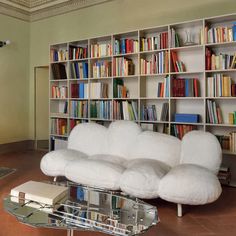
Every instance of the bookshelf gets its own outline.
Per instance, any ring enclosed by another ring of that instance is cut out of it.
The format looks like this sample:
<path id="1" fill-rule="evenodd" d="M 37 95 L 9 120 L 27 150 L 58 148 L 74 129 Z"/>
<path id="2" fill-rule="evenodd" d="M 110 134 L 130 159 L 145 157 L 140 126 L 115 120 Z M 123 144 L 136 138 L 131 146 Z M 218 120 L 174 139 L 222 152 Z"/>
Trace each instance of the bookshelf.
<path id="1" fill-rule="evenodd" d="M 224 141 L 223 151 L 227 166 L 236 155 L 235 139 L 236 125 L 236 39 L 234 22 L 236 22 L 236 14 L 200 19 L 120 33 L 93 38 L 55 44 L 50 46 L 50 140 L 57 139 L 66 140 L 73 127 L 79 122 L 98 122 L 107 126 L 112 120 L 123 119 L 133 120 L 139 124 L 145 129 L 149 129 L 174 135 L 181 138 L 185 132 L 194 129 L 208 131 Z M 198 115 L 198 121 L 175 121 L 175 114 L 193 114 Z M 236 177 L 236 171 L 232 175 L 232 179 Z"/>

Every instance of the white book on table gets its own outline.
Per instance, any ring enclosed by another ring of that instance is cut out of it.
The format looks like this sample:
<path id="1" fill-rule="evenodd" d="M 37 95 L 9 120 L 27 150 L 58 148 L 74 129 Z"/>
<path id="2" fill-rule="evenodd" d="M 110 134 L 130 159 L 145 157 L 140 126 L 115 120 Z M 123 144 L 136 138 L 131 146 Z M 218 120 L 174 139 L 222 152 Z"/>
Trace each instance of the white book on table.
<path id="1" fill-rule="evenodd" d="M 12 189 L 10 195 L 14 197 L 18 197 L 20 202 L 23 202 L 24 200 L 29 201 L 27 200 L 38 202 L 44 204 L 53 205 L 59 201 L 67 195 L 68 189 L 67 187 L 51 184 L 33 181 L 29 181 L 16 187 Z"/>

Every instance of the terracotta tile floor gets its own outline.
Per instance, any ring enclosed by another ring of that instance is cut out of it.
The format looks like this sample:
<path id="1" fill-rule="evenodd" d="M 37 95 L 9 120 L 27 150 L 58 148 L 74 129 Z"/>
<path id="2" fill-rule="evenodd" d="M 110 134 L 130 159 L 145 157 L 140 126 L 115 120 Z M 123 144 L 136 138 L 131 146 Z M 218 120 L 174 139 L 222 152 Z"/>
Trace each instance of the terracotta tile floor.
<path id="1" fill-rule="evenodd" d="M 224 187 L 221 197 L 215 202 L 209 205 L 197 206 L 184 206 L 185 215 L 181 218 L 176 217 L 176 205 L 159 199 L 156 199 L 149 202 L 157 206 L 161 222 L 156 226 L 150 229 L 144 236 L 173 236 L 177 235 L 182 236 L 186 235 L 213 236 L 232 236 L 236 235 L 236 188 Z M 1 199 L 0 204 L 0 236 L 62 236 L 66 236 L 66 231 L 62 230 L 46 229 L 33 228 L 19 223 L 15 218 L 4 211 L 2 204 L 2 199 L 9 193 L 11 188 L 29 180 L 37 180 L 37 181 L 50 179 L 41 173 L 39 166 L 40 160 L 44 153 L 43 152 L 29 151 L 23 152 L 14 152 L 0 155 L 0 166 L 12 167 L 17 169 L 16 172 L 0 180 L 0 195 Z M 76 232 L 74 236 L 94 236 L 103 235 L 102 233 L 84 232 Z"/>

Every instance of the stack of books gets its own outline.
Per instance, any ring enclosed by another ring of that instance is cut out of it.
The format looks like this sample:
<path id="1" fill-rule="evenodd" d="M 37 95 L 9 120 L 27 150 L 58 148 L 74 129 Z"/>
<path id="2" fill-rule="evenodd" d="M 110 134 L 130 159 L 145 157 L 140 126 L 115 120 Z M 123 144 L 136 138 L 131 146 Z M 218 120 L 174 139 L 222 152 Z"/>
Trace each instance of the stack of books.
<path id="1" fill-rule="evenodd" d="M 221 184 L 228 185 L 230 184 L 231 178 L 231 173 L 229 167 L 225 167 L 221 166 L 219 171 L 218 174 L 218 178 Z"/>

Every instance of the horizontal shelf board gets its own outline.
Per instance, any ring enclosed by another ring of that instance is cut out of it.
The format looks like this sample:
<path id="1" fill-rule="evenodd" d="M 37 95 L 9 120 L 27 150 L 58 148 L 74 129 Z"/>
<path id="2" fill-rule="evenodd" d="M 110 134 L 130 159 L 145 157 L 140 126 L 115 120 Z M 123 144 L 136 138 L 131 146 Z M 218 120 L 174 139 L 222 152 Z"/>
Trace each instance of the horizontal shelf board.
<path id="1" fill-rule="evenodd" d="M 140 76 L 138 75 L 129 75 L 125 76 L 113 76 L 113 78 L 136 78 Z"/>
<path id="2" fill-rule="evenodd" d="M 69 80 L 67 79 L 50 79 L 50 82 L 67 82 Z"/>
<path id="3" fill-rule="evenodd" d="M 70 116 L 69 119 L 80 120 L 89 120 L 89 118 L 82 118 L 74 117 Z"/>
<path id="4" fill-rule="evenodd" d="M 170 72 L 170 75 L 175 75 L 188 74 L 200 74 L 205 72 L 203 71 L 194 71 L 190 72 L 192 71 L 188 71 L 186 72 Z"/>
<path id="5" fill-rule="evenodd" d="M 204 100 L 204 97 L 170 97 L 170 99 L 177 100 Z"/>
<path id="6" fill-rule="evenodd" d="M 122 101 L 131 100 L 139 100 L 139 98 L 113 98 L 113 100 L 118 100 Z"/>
<path id="7" fill-rule="evenodd" d="M 78 78 L 71 78 L 67 80 L 71 81 L 75 82 L 73 81 L 79 81 L 77 82 L 82 81 L 80 82 L 84 81 L 88 81 L 88 78 L 82 78 L 84 79 Z"/>
<path id="8" fill-rule="evenodd" d="M 95 121 L 107 121 L 112 122 L 112 119 L 108 119 L 96 118 L 90 118 L 90 120 Z"/>
<path id="9" fill-rule="evenodd" d="M 110 80 L 113 78 L 111 77 L 100 77 L 98 78 L 92 77 L 88 79 L 91 80 Z"/>
<path id="10" fill-rule="evenodd" d="M 103 56 L 101 57 L 91 57 L 90 60 L 94 60 L 105 59 L 112 59 L 112 56 Z"/>
<path id="11" fill-rule="evenodd" d="M 172 48 L 170 48 L 170 50 L 175 51 L 184 50 L 182 51 L 191 50 L 203 49 L 203 45 L 199 44 L 198 45 L 194 45 L 184 46 Z"/>
<path id="12" fill-rule="evenodd" d="M 68 118 L 69 116 L 69 114 L 57 113 L 50 113 L 50 118 Z"/>
<path id="13" fill-rule="evenodd" d="M 62 137 L 67 138 L 69 136 L 67 134 L 63 135 L 55 134 L 50 134 L 50 136 L 57 137 Z"/>
<path id="14" fill-rule="evenodd" d="M 139 120 L 140 123 L 145 123 L 158 124 L 158 123 L 161 124 L 169 124 L 169 121 L 163 121 L 157 120 L 157 121 L 143 120 Z"/>
<path id="15" fill-rule="evenodd" d="M 236 41 L 232 41 L 234 42 L 227 42 L 213 43 L 206 43 L 205 46 L 208 47 L 229 47 L 234 46 L 235 48 L 236 44 Z"/>
<path id="16" fill-rule="evenodd" d="M 86 98 L 69 98 L 69 100 L 85 100 L 85 101 L 90 99 Z"/>
<path id="17" fill-rule="evenodd" d="M 218 73 L 223 72 L 221 73 L 226 72 L 236 72 L 236 69 L 226 69 L 222 70 L 207 70 L 204 72 L 209 73 L 217 73 L 220 72 Z"/>
<path id="18" fill-rule="evenodd" d="M 96 101 L 101 101 L 106 100 L 104 101 L 108 100 L 112 100 L 112 98 L 90 98 L 91 102 L 92 101 L 96 100 L 94 101 L 98 100 Z"/>
<path id="19" fill-rule="evenodd" d="M 209 99 L 222 100 L 232 100 L 236 99 L 236 97 L 206 97 L 204 98 Z"/>
<path id="20" fill-rule="evenodd" d="M 224 154 L 231 155 L 236 155 L 236 152 L 234 152 L 227 150 L 222 150 L 223 155 Z"/>
<path id="21" fill-rule="evenodd" d="M 228 124 L 216 124 L 206 123 L 206 126 L 212 126 L 225 127 L 236 127 L 236 125 Z"/>
<path id="22" fill-rule="evenodd" d="M 195 123 L 181 122 L 176 122 L 172 121 L 169 123 L 178 125 L 179 124 L 180 125 L 182 124 L 187 125 L 191 125 L 202 126 L 205 124 L 203 123 Z"/>
<path id="23" fill-rule="evenodd" d="M 63 63 L 67 63 L 69 61 L 67 60 L 63 60 L 59 61 L 52 61 L 49 63 L 54 64 Z"/>
<path id="24" fill-rule="evenodd" d="M 132 56 L 138 56 L 139 52 L 133 52 L 135 53 L 131 53 L 117 54 L 113 54 L 113 57 L 119 57 Z"/>
<path id="25" fill-rule="evenodd" d="M 166 76 L 170 73 L 160 73 L 158 74 L 140 74 L 140 77 L 149 77 L 162 76 Z"/>
<path id="26" fill-rule="evenodd" d="M 65 101 L 69 99 L 67 98 L 50 98 L 50 100 L 51 100 L 54 101 L 52 100 L 59 101 Z"/>
<path id="27" fill-rule="evenodd" d="M 140 55 L 151 54 L 153 54 L 157 52 L 167 51 L 170 49 L 166 48 L 164 49 L 160 49 L 152 50 L 140 51 Z"/>
<path id="28" fill-rule="evenodd" d="M 167 100 L 170 98 L 168 97 L 140 97 L 140 100 Z"/>

